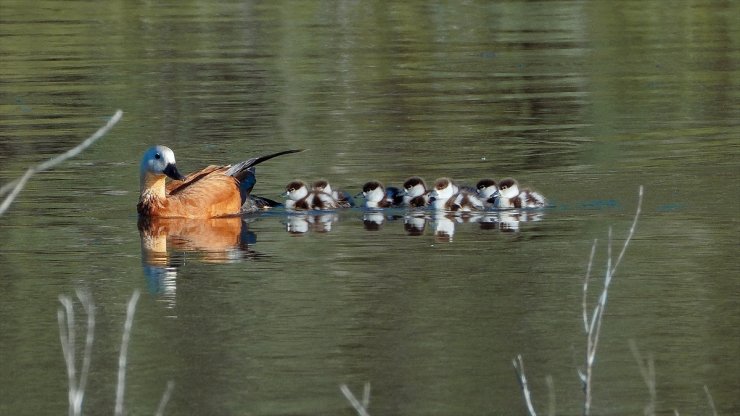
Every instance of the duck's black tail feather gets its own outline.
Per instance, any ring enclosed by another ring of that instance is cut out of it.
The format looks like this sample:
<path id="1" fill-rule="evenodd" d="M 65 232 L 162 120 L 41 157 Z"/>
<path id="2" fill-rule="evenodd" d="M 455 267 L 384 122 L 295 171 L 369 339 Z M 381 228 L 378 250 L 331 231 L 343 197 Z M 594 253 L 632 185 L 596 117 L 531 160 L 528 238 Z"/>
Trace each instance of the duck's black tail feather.
<path id="1" fill-rule="evenodd" d="M 251 176 L 250 173 L 250 168 L 260 163 L 281 155 L 300 152 L 304 151 L 304 149 L 293 149 L 253 158 L 240 162 L 234 165 L 227 170 L 226 174 L 234 177 L 241 182 L 248 177 L 254 178 L 254 170 L 251 170 Z"/>

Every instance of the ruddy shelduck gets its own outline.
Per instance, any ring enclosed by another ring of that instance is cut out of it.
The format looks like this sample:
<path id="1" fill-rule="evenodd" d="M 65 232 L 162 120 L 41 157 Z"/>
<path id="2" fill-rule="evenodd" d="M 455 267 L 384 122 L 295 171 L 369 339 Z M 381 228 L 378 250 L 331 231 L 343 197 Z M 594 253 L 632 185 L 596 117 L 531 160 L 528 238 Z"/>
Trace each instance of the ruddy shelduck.
<path id="1" fill-rule="evenodd" d="M 176 166 L 174 152 L 168 147 L 159 145 L 150 148 L 145 152 L 140 165 L 140 195 L 136 210 L 140 215 L 146 217 L 187 218 L 212 218 L 236 215 L 270 205 L 274 201 L 257 200 L 249 196 L 256 182 L 255 165 L 278 156 L 302 151 L 300 150 L 289 150 L 249 159 L 233 165 L 217 166 L 212 165 L 186 176 L 181 175 Z M 167 176 L 175 180 L 166 184 Z"/>

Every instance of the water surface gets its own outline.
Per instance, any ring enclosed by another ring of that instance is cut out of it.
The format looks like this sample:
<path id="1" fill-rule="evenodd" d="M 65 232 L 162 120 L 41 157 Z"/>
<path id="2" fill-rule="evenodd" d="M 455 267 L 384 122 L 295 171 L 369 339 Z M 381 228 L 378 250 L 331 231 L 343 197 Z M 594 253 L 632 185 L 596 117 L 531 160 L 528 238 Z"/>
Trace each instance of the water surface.
<path id="1" fill-rule="evenodd" d="M 624 240 L 636 207 L 638 185 L 645 185 L 645 201 L 637 232 L 611 288 L 595 371 L 594 408 L 597 414 L 639 414 L 650 399 L 627 341 L 655 359 L 659 413 L 710 413 L 703 386 L 708 386 L 720 414 L 738 413 L 738 244 L 740 100 L 737 5 L 719 2 L 504 2 L 370 4 L 365 2 L 181 2 L 176 6 L 164 4 L 57 2 L 0 0 L 0 183 L 21 175 L 25 168 L 75 146 L 121 107 L 125 117 L 108 136 L 77 158 L 34 178 L 0 222 L 0 414 L 60 414 L 67 406 L 67 381 L 56 319 L 59 295 L 88 290 L 98 307 L 94 351 L 84 410 L 90 415 L 113 410 L 118 355 L 126 303 L 134 290 L 141 290 L 129 351 L 126 404 L 129 413 L 153 413 L 169 379 L 176 383 L 166 414 L 353 414 L 337 387 L 346 382 L 358 396 L 365 381 L 372 384 L 372 414 L 526 414 L 510 359 L 522 353 L 536 407 L 545 414 L 548 401 L 547 375 L 553 377 L 557 414 L 580 414 L 583 399 L 577 373 L 585 347 L 581 318 L 582 282 L 593 239 L 599 239 L 591 304 L 601 284 L 609 226 L 617 246 Z M 547 195 L 553 205 L 527 221 L 448 222 L 432 215 L 414 230 L 404 209 L 383 213 L 381 221 L 356 207 L 322 218 L 293 216 L 281 210 L 225 223 L 170 225 L 166 250 L 153 253 L 141 240 L 135 208 L 140 154 L 155 142 L 173 147 L 182 172 L 291 148 L 307 148 L 308 152 L 276 158 L 259 167 L 255 193 L 275 199 L 290 180 L 324 178 L 354 194 L 371 178 L 398 186 L 408 176 L 419 175 L 429 181 L 445 175 L 467 184 L 482 178 L 512 176 Z M 84 330 L 82 310 L 78 307 L 78 352 Z"/>

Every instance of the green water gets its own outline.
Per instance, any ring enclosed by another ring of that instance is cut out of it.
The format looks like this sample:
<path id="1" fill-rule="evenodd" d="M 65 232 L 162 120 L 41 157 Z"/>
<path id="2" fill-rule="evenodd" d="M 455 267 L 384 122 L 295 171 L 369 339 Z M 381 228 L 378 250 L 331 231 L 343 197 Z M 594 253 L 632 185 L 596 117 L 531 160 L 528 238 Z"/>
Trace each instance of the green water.
<path id="1" fill-rule="evenodd" d="M 90 377 L 83 407 L 87 415 L 113 412 L 119 349 L 127 301 L 134 290 L 141 290 L 129 347 L 125 403 L 128 414 L 153 414 L 168 381 L 175 383 L 165 414 L 231 415 L 354 414 L 338 387 L 345 382 L 358 396 L 365 382 L 372 383 L 370 414 L 394 415 L 527 414 L 510 359 L 522 353 L 536 408 L 546 415 L 551 375 L 557 414 L 580 414 L 583 398 L 577 372 L 585 349 L 581 312 L 582 284 L 591 244 L 599 238 L 590 304 L 601 286 L 609 226 L 620 246 L 633 219 L 639 185 L 646 187 L 643 214 L 611 289 L 594 372 L 594 414 L 641 414 L 650 397 L 627 341 L 655 359 L 658 414 L 710 414 L 705 384 L 721 414 L 739 414 L 738 318 L 740 133 L 740 10 L 734 2 L 415 2 L 33 2 L 0 0 L 0 184 L 15 179 L 30 165 L 50 158 L 84 140 L 120 107 L 125 117 L 107 136 L 77 158 L 33 178 L 0 222 L 0 414 L 61 414 L 67 409 L 67 380 L 56 318 L 59 296 L 86 289 L 94 298 L 97 319 Z M 374 225 L 360 208 L 340 211 L 320 225 L 308 225 L 280 210 L 244 219 L 227 248 L 196 244 L 212 227 L 170 238 L 168 251 L 151 257 L 137 229 L 138 164 L 143 151 L 154 143 L 173 147 L 182 172 L 291 148 L 310 150 L 260 164 L 255 194 L 277 199 L 289 180 L 324 178 L 354 194 L 371 178 L 398 187 L 407 176 L 451 177 L 463 183 L 512 176 L 546 195 L 553 206 L 528 221 L 509 218 L 504 227 L 475 221 L 454 223 L 430 216 L 419 231 L 409 230 L 405 210 L 389 211 Z M 84 314 L 77 306 L 78 359 L 82 354 Z"/>

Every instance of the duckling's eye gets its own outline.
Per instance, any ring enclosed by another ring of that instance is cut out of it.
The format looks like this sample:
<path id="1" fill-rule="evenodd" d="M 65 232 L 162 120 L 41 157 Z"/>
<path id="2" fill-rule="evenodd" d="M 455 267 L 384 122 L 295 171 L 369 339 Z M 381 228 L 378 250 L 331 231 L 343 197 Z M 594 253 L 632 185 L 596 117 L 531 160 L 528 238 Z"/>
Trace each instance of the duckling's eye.
<path id="1" fill-rule="evenodd" d="M 161 157 L 160 153 L 156 153 L 154 157 L 154 158 L 158 160 L 162 158 Z"/>

